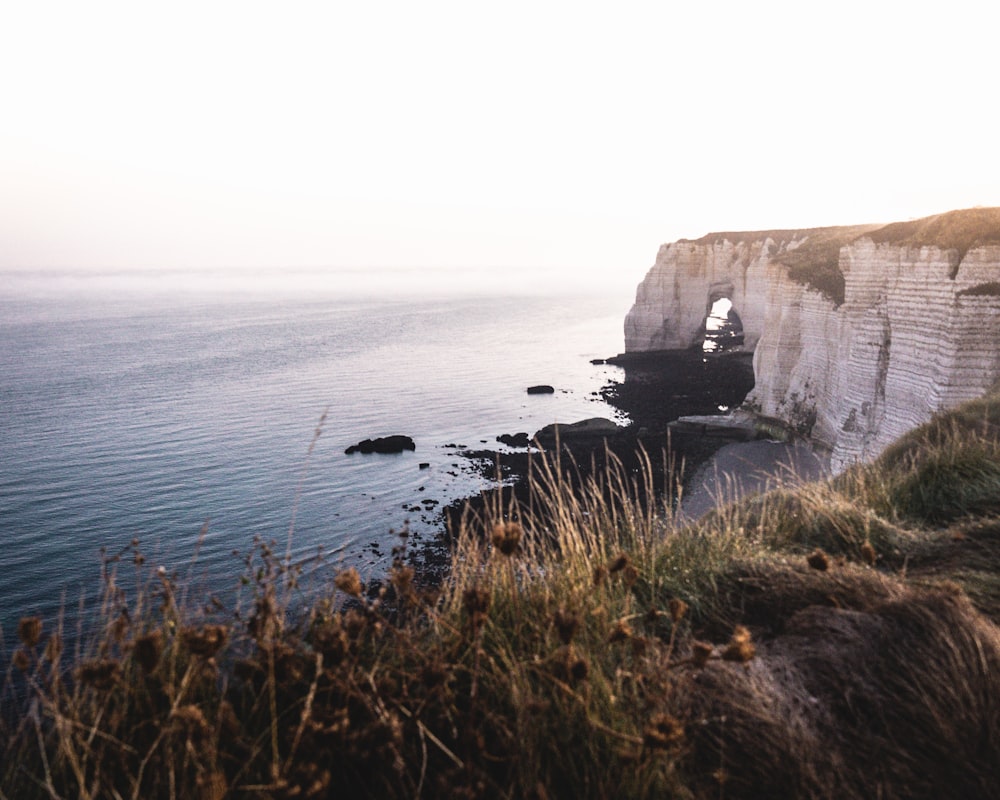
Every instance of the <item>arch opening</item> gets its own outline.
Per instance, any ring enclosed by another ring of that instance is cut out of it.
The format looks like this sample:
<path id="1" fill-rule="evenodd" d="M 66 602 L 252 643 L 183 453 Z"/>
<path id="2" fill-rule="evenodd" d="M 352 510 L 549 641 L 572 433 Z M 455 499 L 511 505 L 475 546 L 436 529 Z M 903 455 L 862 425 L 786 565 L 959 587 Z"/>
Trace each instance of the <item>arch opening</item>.
<path id="1" fill-rule="evenodd" d="M 733 305 L 731 299 L 723 296 L 714 300 L 706 317 L 702 349 L 704 353 L 717 353 L 734 348 L 744 343 L 744 335 L 742 322 Z"/>

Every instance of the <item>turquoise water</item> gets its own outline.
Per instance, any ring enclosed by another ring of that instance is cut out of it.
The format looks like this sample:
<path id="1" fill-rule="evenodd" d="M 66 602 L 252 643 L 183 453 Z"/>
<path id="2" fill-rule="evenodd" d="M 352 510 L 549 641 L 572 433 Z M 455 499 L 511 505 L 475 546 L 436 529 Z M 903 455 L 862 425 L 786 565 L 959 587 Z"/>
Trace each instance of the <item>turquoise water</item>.
<path id="1" fill-rule="evenodd" d="M 179 287 L 169 279 L 118 275 L 78 277 L 7 275 L 0 291 L 0 524 L 4 542 L 0 621 L 7 632 L 21 613 L 52 614 L 97 591 L 102 547 L 113 554 L 137 537 L 149 563 L 195 575 L 203 585 L 224 590 L 236 577 L 255 536 L 278 541 L 282 554 L 291 529 L 296 557 L 322 550 L 331 564 L 352 564 L 368 575 L 384 569 L 392 535 L 403 523 L 428 536 L 438 529 L 439 506 L 486 488 L 450 444 L 480 447 L 502 433 L 533 432 L 547 423 L 616 415 L 594 392 L 621 375 L 616 367 L 591 365 L 590 360 L 622 351 L 622 321 L 631 299 L 625 294 L 533 294 L 368 295 L 286 281 L 223 280 Z M 402 433 L 416 439 L 417 451 L 398 455 L 344 455 L 344 449 L 362 438 Z M 524 388 L 535 383 L 553 384 L 555 395 L 527 396 Z M 321 435 L 312 441 L 324 413 Z"/>

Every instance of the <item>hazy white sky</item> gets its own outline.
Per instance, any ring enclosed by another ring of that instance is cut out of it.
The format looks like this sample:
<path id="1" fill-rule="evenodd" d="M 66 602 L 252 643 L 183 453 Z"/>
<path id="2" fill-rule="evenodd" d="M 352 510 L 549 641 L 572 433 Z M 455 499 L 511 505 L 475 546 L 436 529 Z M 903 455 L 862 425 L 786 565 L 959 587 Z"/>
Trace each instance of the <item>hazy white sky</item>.
<path id="1" fill-rule="evenodd" d="M 492 2 L 251 2 L 125 2 L 6 2 L 0 15 L 0 268 L 49 268 L 414 266 L 555 268 L 577 276 L 641 278 L 662 242 L 725 230 L 891 221 L 974 205 L 1000 205 L 995 12 L 988 3 L 778 2 Z"/>

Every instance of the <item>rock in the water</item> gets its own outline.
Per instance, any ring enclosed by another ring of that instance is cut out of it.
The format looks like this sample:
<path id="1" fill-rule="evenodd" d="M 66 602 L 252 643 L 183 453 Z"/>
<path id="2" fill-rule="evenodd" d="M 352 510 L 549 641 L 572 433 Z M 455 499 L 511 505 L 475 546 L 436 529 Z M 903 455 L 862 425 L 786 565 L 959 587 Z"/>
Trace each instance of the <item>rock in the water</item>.
<path id="1" fill-rule="evenodd" d="M 422 470 L 428 469 L 430 467 L 430 463 L 428 462 L 421 462 L 419 465 L 419 469 Z"/>
<path id="2" fill-rule="evenodd" d="M 414 440 L 410 436 L 395 435 L 373 439 L 367 439 L 349 447 L 344 452 L 349 455 L 358 452 L 365 454 L 373 453 L 388 454 L 400 453 L 406 450 L 412 451 L 416 450 Z"/>
<path id="3" fill-rule="evenodd" d="M 535 385 L 527 388 L 527 393 L 531 395 L 544 394 L 553 394 L 555 391 L 554 387 L 549 385 Z"/>
<path id="4" fill-rule="evenodd" d="M 573 423 L 555 423 L 544 427 L 535 434 L 536 439 L 550 441 L 556 439 L 557 431 L 560 438 L 597 437 L 603 437 L 620 433 L 623 427 L 608 419 L 596 417 Z"/>
<path id="5" fill-rule="evenodd" d="M 514 434 L 503 434 L 496 437 L 497 441 L 510 447 L 517 448 L 526 448 L 531 446 L 530 438 L 526 432 L 521 432 Z"/>

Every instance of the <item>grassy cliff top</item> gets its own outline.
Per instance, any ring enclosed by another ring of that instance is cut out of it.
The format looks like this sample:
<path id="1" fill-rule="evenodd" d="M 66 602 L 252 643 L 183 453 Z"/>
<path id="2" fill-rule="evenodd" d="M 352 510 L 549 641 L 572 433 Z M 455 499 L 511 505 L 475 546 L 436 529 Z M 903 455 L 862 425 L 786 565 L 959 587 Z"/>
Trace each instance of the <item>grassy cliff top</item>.
<path id="1" fill-rule="evenodd" d="M 781 249 L 774 259 L 787 267 L 792 279 L 818 290 L 837 305 L 844 301 L 844 277 L 839 268 L 839 254 L 842 247 L 864 237 L 871 238 L 875 243 L 915 247 L 936 246 L 946 250 L 957 250 L 959 263 L 969 250 L 981 245 L 1000 244 L 1000 208 L 973 208 L 952 211 L 919 219 L 882 225 L 878 224 L 778 230 L 710 233 L 692 242 L 696 244 L 711 245 L 724 242 L 761 241 L 769 238 L 780 244 L 796 240 L 806 240 L 792 250 Z"/>
<path id="2" fill-rule="evenodd" d="M 880 224 L 868 224 L 866 225 L 832 226 L 802 229 L 783 229 L 735 232 L 713 232 L 694 240 L 682 239 L 678 241 L 685 242 L 692 241 L 696 244 L 716 244 L 724 242 L 759 241 L 770 238 L 778 242 L 806 239 L 818 239 L 824 241 L 836 241 L 848 243 L 870 231 L 881 228 Z"/>
<path id="3" fill-rule="evenodd" d="M 976 246 L 988 244 L 1000 244 L 1000 207 L 977 207 L 951 211 L 918 219 L 886 224 L 881 223 L 796 229 L 784 229 L 745 231 L 711 232 L 697 239 L 680 239 L 679 242 L 692 242 L 696 244 L 716 244 L 724 242 L 759 241 L 770 238 L 778 242 L 806 239 L 818 246 L 846 245 L 866 235 L 875 242 L 913 246 L 937 246 L 946 249 L 957 249 L 964 253 Z"/>
<path id="4" fill-rule="evenodd" d="M 918 247 L 929 246 L 958 250 L 960 261 L 969 250 L 981 245 L 1000 244 L 1000 208 L 973 208 L 953 211 L 915 220 L 890 224 L 868 234 L 874 242 Z"/>

